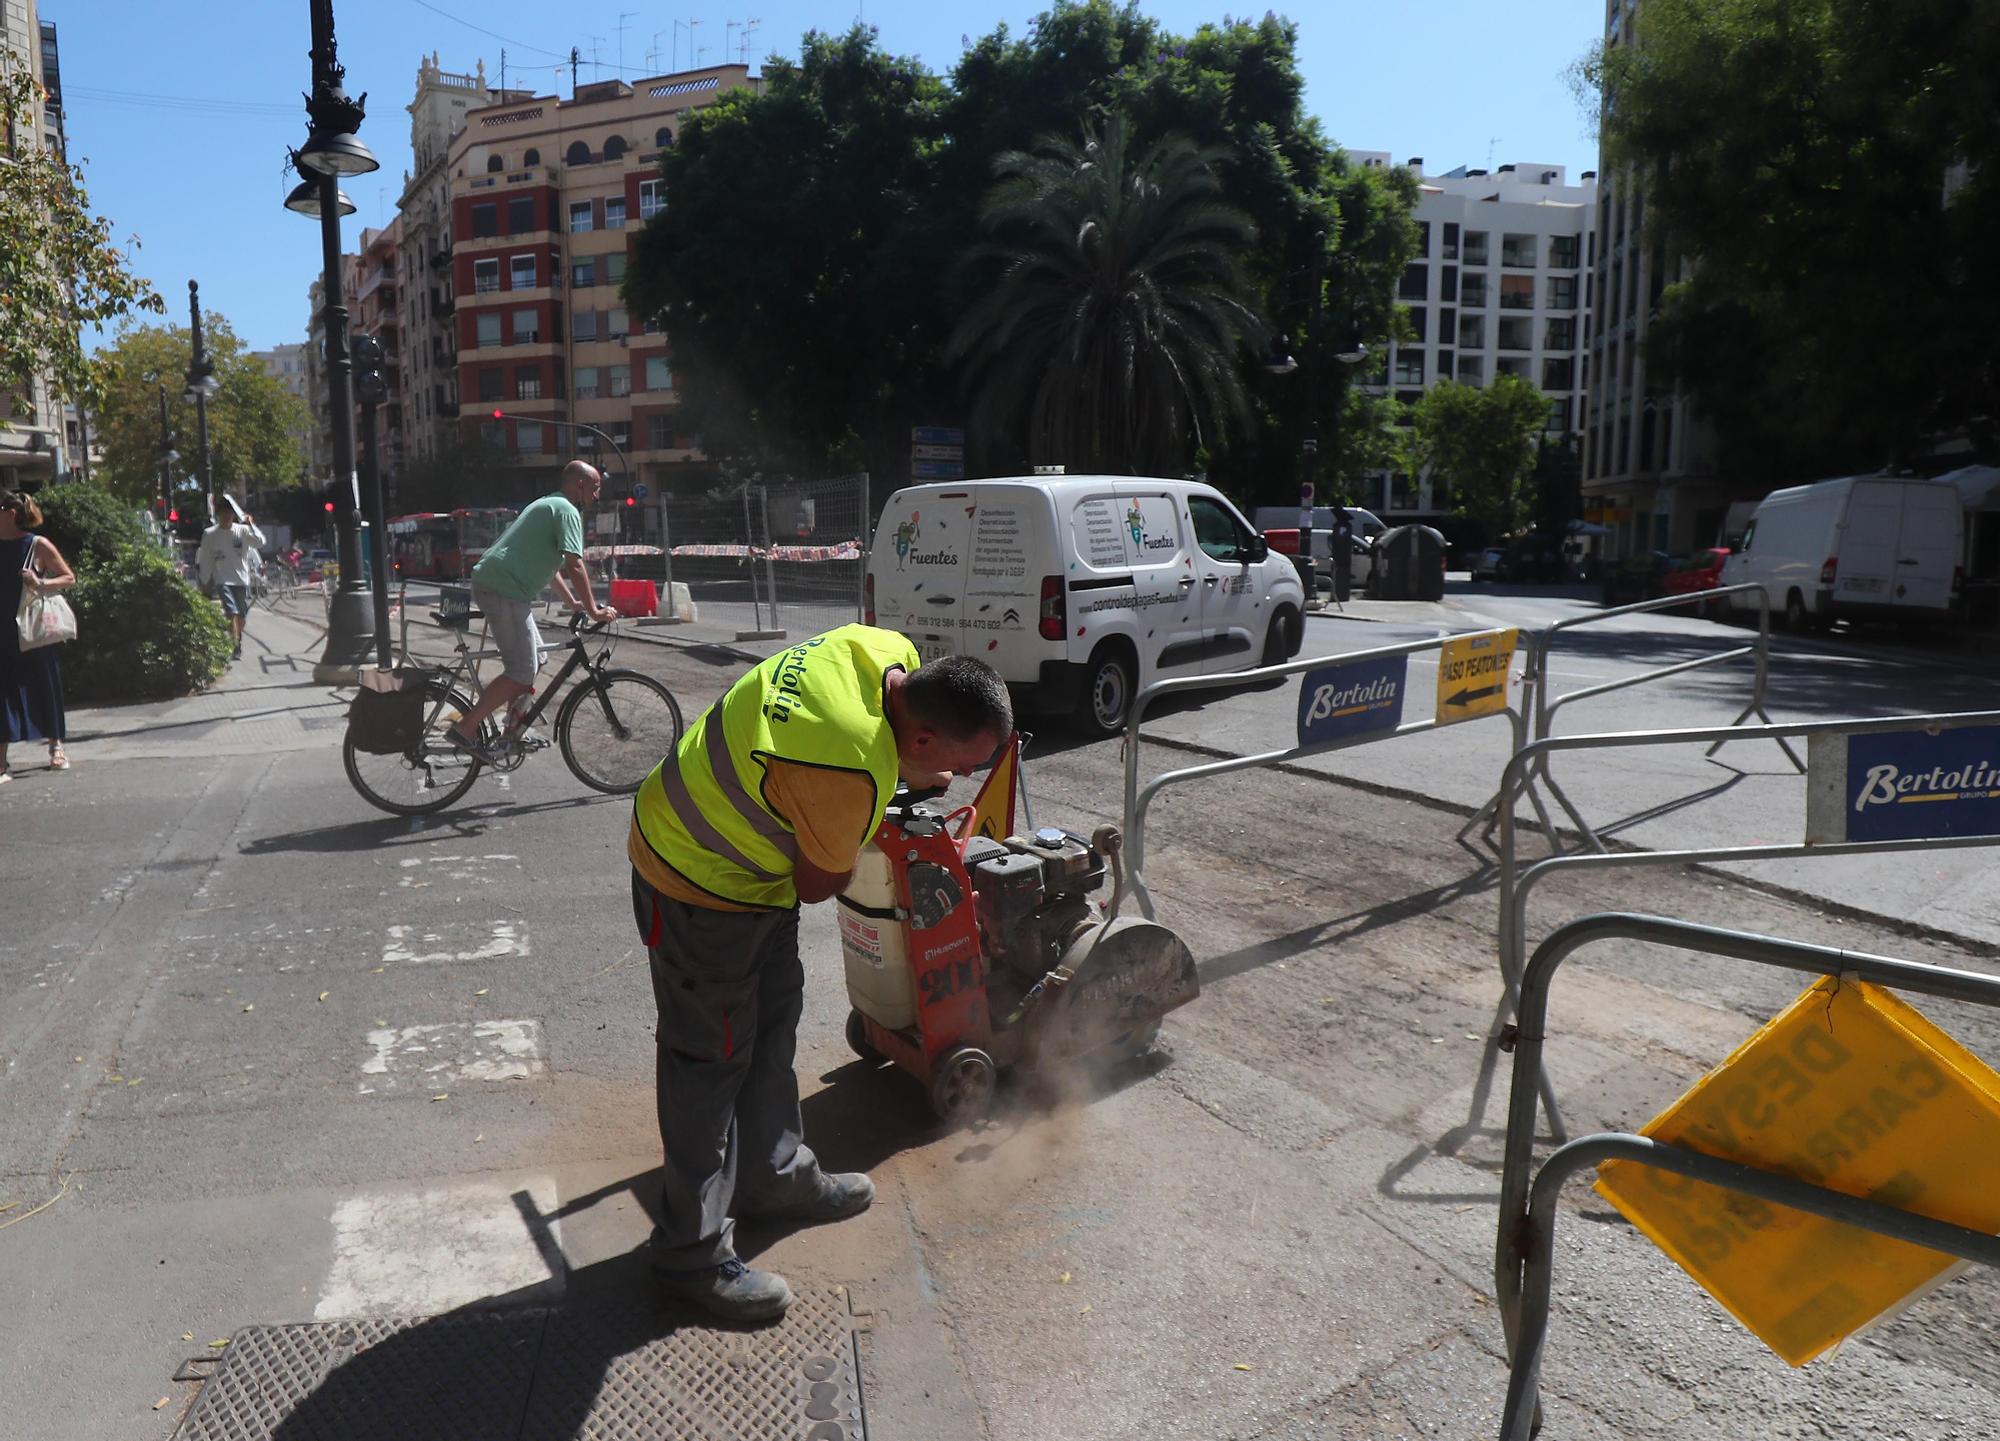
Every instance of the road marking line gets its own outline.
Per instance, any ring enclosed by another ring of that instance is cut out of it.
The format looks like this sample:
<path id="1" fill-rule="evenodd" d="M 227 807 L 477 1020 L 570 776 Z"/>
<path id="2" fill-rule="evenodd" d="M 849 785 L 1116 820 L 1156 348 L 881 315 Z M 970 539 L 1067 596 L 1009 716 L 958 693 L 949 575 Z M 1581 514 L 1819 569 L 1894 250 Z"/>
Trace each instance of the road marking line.
<path id="1" fill-rule="evenodd" d="M 512 1183 L 485 1181 L 408 1193 L 379 1193 L 342 1199 L 332 1211 L 333 1262 L 314 1308 L 314 1320 L 324 1321 L 386 1315 L 435 1314 L 552 1280 L 553 1276 L 513 1197 L 527 1191 L 537 1212 L 549 1217 L 559 1204 L 555 1178 L 543 1175 Z M 559 1221 L 545 1223 L 559 1250 Z"/>
<path id="2" fill-rule="evenodd" d="M 450 948 L 436 932 L 416 932 L 414 926 L 390 925 L 382 956 L 385 964 L 425 964 L 441 962 L 472 962 L 512 957 L 526 958 L 532 953 L 526 922 L 515 920 L 499 920 L 488 923 L 489 937 L 483 944 L 464 949 Z"/>
<path id="3" fill-rule="evenodd" d="M 530 1018 L 372 1028 L 366 1038 L 373 1052 L 360 1065 L 364 1079 L 359 1085 L 360 1094 L 380 1094 L 406 1089 L 432 1089 L 440 1083 L 452 1081 L 500 1081 L 537 1078 L 545 1073 L 540 1023 Z"/>

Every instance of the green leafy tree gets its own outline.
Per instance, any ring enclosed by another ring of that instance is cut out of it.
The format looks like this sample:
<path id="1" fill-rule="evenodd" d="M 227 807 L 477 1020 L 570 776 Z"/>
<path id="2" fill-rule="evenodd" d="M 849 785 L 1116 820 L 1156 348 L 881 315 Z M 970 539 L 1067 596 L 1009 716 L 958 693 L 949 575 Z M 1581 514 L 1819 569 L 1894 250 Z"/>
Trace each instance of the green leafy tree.
<path id="1" fill-rule="evenodd" d="M 191 332 L 181 325 L 126 325 L 99 355 L 110 377 L 92 424 L 106 452 L 98 477 L 120 497 L 142 506 L 158 494 L 160 442 L 158 387 L 166 387 L 170 431 L 180 456 L 173 475 L 177 485 L 198 485 L 197 422 L 194 404 L 181 398 L 191 354 Z M 244 490 L 297 484 L 305 461 L 297 436 L 311 423 L 306 407 L 251 356 L 220 314 L 204 314 L 205 348 L 221 387 L 207 403 L 212 475 L 217 490 L 241 494 Z"/>
<path id="2" fill-rule="evenodd" d="M 1992 87 L 2000 66 L 2000 31 L 1991 5 L 1958 0 L 1855 4 L 1852 0 L 1648 0 L 1636 15 L 1635 43 L 1598 50 L 1578 70 L 1591 95 L 1602 94 L 1606 163 L 1633 168 L 1656 258 L 1685 257 L 1686 278 L 1662 292 L 1649 355 L 1715 428 L 1721 468 L 1767 485 L 1908 460 L 1942 436 L 1965 432 L 1990 453 L 2000 394 L 2000 293 L 1990 281 L 1992 237 L 2000 231 L 2000 114 Z"/>
<path id="3" fill-rule="evenodd" d="M 1220 152 L 1171 135 L 1135 154 L 1129 121 L 1115 114 L 1098 135 L 1086 131 L 1081 143 L 1045 136 L 1036 153 L 1006 152 L 996 162 L 997 181 L 983 206 L 982 221 L 997 243 L 975 256 L 994 272 L 953 334 L 952 353 L 965 358 L 973 426 L 984 452 L 1116 473 L 1171 473 L 1186 464 L 1195 447 L 1219 445 L 1250 409 L 1237 349 L 1262 345 L 1266 332 L 1238 257 L 1254 244 L 1255 230 L 1245 213 L 1218 200 Z"/>
<path id="4" fill-rule="evenodd" d="M 780 466 L 862 465 L 883 474 L 908 456 L 908 426 L 931 408 L 940 387 L 937 349 L 944 335 L 936 298 L 951 255 L 933 214 L 940 82 L 917 62 L 882 53 L 871 32 L 858 27 L 841 37 L 809 33 L 798 63 L 768 61 L 763 94 L 740 91 L 692 114 L 661 162 L 669 205 L 651 219 L 638 237 L 624 292 L 635 313 L 662 317 L 672 341 L 686 422 L 709 455 Z"/>
<path id="5" fill-rule="evenodd" d="M 1516 532 L 1529 517 L 1533 498 L 1528 482 L 1536 461 L 1537 443 L 1549 413 L 1549 402 L 1535 386 L 1517 377 L 1503 374 L 1486 388 L 1446 381 L 1432 386 L 1411 408 L 1414 421 L 1409 458 L 1413 469 L 1429 468 L 1435 485 L 1447 486 L 1457 514 L 1479 525 L 1490 542 Z"/>
<path id="6" fill-rule="evenodd" d="M 1225 21 L 1176 38 L 1130 5 L 1063 0 L 1016 36 L 1003 27 L 970 43 L 946 78 L 881 53 L 870 30 L 808 36 L 798 65 L 770 65 L 764 94 L 738 93 L 692 114 L 662 164 L 670 204 L 641 232 L 625 291 L 633 310 L 663 316 L 681 364 L 685 413 L 709 454 L 764 465 L 864 464 L 880 476 L 907 474 L 909 426 L 962 418 L 967 400 L 944 350 L 954 326 L 979 297 L 959 259 L 979 235 L 978 214 L 997 156 L 1124 114 L 1141 145 L 1177 132 L 1201 147 L 1227 147 L 1218 199 L 1249 214 L 1260 242 L 1242 258 L 1264 311 L 1300 345 L 1326 352 L 1319 394 L 1323 460 L 1352 437 L 1342 419 L 1347 387 L 1330 356 L 1350 330 L 1374 343 L 1394 325 L 1394 286 L 1414 248 L 1411 177 L 1351 168 L 1303 107 L 1293 27 L 1279 20 Z M 1254 353 L 1237 356 L 1258 420 L 1210 456 L 1213 478 L 1246 496 L 1294 487 L 1305 418 L 1303 385 L 1264 374 Z M 1308 337 L 1311 262 L 1321 256 L 1326 326 Z M 974 451 L 975 470 L 1001 463 Z"/>
<path id="7" fill-rule="evenodd" d="M 106 362 L 83 349 L 80 328 L 105 324 L 140 310 L 160 310 L 163 304 L 144 280 L 131 274 L 124 253 L 111 243 L 109 222 L 92 214 L 81 170 L 41 145 L 39 118 L 45 97 L 29 69 L 12 54 L 0 49 L 0 136 L 5 136 L 6 152 L 0 155 L 0 389 L 8 403 L 0 406 L 0 428 L 8 428 L 8 416 L 31 403 L 36 377 L 46 377 L 57 395 L 94 406 L 110 370 Z"/>

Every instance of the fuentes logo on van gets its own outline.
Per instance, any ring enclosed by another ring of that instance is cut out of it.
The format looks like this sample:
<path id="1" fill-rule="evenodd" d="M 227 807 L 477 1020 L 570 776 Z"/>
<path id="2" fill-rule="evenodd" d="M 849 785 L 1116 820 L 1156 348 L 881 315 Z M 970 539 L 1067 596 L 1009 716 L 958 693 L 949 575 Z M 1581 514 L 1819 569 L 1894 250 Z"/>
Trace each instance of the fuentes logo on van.
<path id="1" fill-rule="evenodd" d="M 913 551 L 908 558 L 909 564 L 921 566 L 956 566 L 961 562 L 958 555 L 949 551 L 939 550 L 926 553 Z"/>

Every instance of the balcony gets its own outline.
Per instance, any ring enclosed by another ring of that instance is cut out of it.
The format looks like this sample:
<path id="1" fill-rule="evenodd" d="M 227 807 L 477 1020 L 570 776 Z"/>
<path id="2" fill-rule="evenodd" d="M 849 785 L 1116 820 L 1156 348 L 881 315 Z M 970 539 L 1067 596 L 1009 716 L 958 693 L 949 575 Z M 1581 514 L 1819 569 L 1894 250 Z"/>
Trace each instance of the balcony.
<path id="1" fill-rule="evenodd" d="M 1466 266 L 1485 266 L 1489 264 L 1489 249 L 1485 242 L 1475 244 L 1469 243 L 1465 245 L 1461 263 Z"/>
<path id="2" fill-rule="evenodd" d="M 1501 262 L 1503 267 L 1511 268 L 1532 269 L 1536 268 L 1537 260 L 1533 247 L 1503 247 Z"/>
<path id="3" fill-rule="evenodd" d="M 452 265 L 452 254 L 449 248 L 433 250 L 429 258 L 430 267 L 435 271 L 448 271 Z"/>
<path id="4" fill-rule="evenodd" d="M 1532 292 L 1502 292 L 1499 303 L 1500 308 L 1507 310 L 1532 310 L 1535 305 L 1535 298 Z"/>

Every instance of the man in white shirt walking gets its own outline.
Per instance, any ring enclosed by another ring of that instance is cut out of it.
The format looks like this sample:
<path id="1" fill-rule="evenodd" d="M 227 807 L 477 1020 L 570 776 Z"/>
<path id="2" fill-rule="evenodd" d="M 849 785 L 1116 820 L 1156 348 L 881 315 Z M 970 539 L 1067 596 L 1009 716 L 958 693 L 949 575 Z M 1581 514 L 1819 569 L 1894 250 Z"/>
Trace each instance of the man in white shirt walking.
<path id="1" fill-rule="evenodd" d="M 230 495 L 222 496 L 216 523 L 205 531 L 195 559 L 200 586 L 217 594 L 234 635 L 234 658 L 241 658 L 244 629 L 251 602 L 251 587 L 258 550 L 266 539 L 251 517 L 243 513 Z"/>

